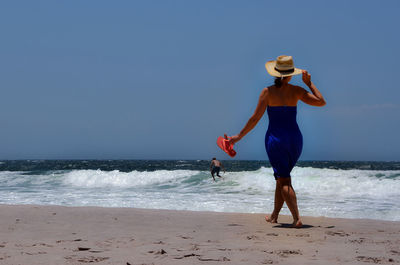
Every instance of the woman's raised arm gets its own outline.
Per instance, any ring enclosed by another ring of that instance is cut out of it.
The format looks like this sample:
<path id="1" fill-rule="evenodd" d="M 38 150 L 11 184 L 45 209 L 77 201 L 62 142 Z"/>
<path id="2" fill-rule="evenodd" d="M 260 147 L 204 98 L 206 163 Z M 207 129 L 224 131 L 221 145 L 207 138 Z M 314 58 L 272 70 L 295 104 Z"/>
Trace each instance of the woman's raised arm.
<path id="1" fill-rule="evenodd" d="M 307 71 L 303 70 L 302 74 L 303 74 L 302 78 L 304 83 L 308 86 L 312 93 L 311 93 L 304 89 L 301 90 L 303 90 L 300 94 L 299 99 L 306 103 L 307 104 L 314 106 L 323 106 L 326 104 L 325 100 L 320 92 L 316 87 L 311 80 L 311 76 Z"/>

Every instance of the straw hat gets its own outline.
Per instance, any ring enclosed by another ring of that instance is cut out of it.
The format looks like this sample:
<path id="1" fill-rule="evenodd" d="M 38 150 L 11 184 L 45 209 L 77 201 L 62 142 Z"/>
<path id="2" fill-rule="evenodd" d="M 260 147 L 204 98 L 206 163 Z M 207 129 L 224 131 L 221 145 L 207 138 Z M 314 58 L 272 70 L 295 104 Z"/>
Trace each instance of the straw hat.
<path id="1" fill-rule="evenodd" d="M 265 65 L 266 69 L 270 75 L 277 77 L 285 77 L 290 76 L 297 75 L 302 73 L 302 69 L 296 68 L 294 66 L 293 60 L 292 56 L 282 55 L 277 57 L 277 59 L 272 61 L 268 61 Z"/>

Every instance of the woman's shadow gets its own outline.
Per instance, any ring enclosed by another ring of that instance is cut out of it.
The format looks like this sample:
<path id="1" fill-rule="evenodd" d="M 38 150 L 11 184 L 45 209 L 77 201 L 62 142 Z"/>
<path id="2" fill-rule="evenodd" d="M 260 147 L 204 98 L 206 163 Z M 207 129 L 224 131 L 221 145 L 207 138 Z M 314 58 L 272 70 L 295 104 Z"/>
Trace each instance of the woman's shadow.
<path id="1" fill-rule="evenodd" d="M 292 226 L 294 225 L 290 223 L 280 223 L 272 227 L 275 228 L 296 228 Z M 296 229 L 307 229 L 312 228 L 315 226 L 304 224 L 299 228 Z"/>

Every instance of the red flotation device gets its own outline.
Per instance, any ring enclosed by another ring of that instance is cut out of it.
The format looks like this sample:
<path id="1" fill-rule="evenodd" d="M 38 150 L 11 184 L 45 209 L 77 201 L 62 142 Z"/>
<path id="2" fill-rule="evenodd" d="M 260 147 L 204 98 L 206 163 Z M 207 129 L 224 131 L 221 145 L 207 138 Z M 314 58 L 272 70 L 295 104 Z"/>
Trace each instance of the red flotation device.
<path id="1" fill-rule="evenodd" d="M 217 139 L 217 145 L 225 152 L 230 156 L 233 157 L 236 155 L 236 151 L 234 150 L 233 149 L 233 144 L 230 143 L 228 138 L 226 134 L 225 133 L 224 137 L 220 136 Z"/>

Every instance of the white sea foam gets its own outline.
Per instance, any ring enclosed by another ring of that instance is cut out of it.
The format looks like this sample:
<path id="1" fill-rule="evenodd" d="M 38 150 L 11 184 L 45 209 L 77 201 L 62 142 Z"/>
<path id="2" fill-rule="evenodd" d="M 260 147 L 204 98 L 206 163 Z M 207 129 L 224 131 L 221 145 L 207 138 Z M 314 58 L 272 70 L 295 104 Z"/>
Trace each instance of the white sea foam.
<path id="1" fill-rule="evenodd" d="M 304 168 L 295 168 L 292 173 L 294 186 L 300 191 L 305 194 L 308 194 L 327 197 L 345 198 L 360 197 L 372 197 L 377 199 L 381 199 L 393 196 L 400 196 L 400 171 L 384 171 L 362 170 L 348 170 L 326 169 Z"/>
<path id="2" fill-rule="evenodd" d="M 117 170 L 112 171 L 90 170 L 74 170 L 64 175 L 64 184 L 81 187 L 107 187 L 111 186 L 118 187 L 136 187 L 152 185 L 156 184 L 176 182 L 176 181 L 198 174 L 198 171 L 180 170 L 169 171 L 165 170 L 152 171 L 150 172 L 146 171 L 142 172 L 138 171 L 126 172 L 121 172 Z"/>
<path id="3" fill-rule="evenodd" d="M 255 171 L 227 172 L 224 176 L 224 180 L 213 181 L 208 171 L 178 170 L 138 171 L 127 172 L 91 170 L 53 171 L 40 174 L 29 174 L 25 172 L 16 172 L 4 171 L 0 172 L 0 203 L 21 204 L 48 204 L 81 206 L 88 205 L 116 207 L 129 207 L 236 212 L 272 212 L 275 186 L 275 182 L 271 168 L 261 168 Z M 389 220 L 400 220 L 400 171 L 349 170 L 323 169 L 307 167 L 296 167 L 292 172 L 292 182 L 297 194 L 299 207 L 302 215 L 356 218 L 369 218 Z M 290 214 L 285 206 L 282 214 Z"/>

